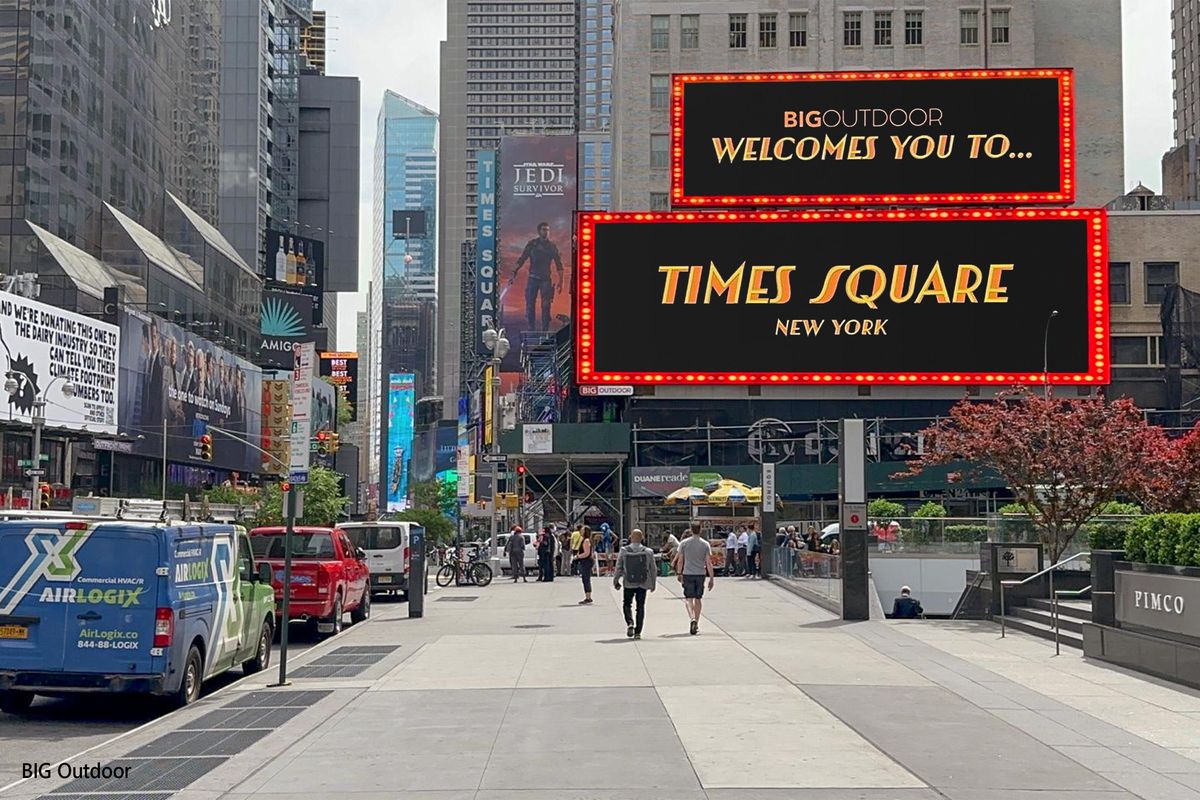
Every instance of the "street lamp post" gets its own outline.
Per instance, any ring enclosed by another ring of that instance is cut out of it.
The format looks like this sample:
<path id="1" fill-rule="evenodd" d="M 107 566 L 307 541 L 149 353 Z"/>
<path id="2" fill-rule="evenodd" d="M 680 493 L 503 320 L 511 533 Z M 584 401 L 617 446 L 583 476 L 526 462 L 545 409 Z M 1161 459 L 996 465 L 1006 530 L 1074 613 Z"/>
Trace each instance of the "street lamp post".
<path id="1" fill-rule="evenodd" d="M 32 438 L 30 488 L 30 509 L 33 510 L 42 476 L 39 473 L 41 462 L 41 435 L 45 420 L 46 397 L 56 381 L 63 380 L 63 375 L 52 379 L 41 393 L 34 398 L 31 419 L 33 431 Z M 29 379 L 24 373 L 9 371 L 4 386 L 5 391 L 11 396 L 18 394 Z M 59 390 L 66 399 L 75 395 L 75 385 L 69 380 L 65 380 Z"/>
<path id="2" fill-rule="evenodd" d="M 1058 316 L 1059 312 L 1057 309 L 1051 311 L 1046 320 L 1044 332 L 1043 372 L 1044 380 L 1044 396 L 1048 396 L 1049 390 L 1048 351 L 1048 343 L 1049 339 L 1050 325 L 1053 319 Z"/>
<path id="3" fill-rule="evenodd" d="M 491 440 L 490 453 L 499 454 L 499 429 L 498 400 L 501 381 L 500 376 L 500 367 L 510 348 L 509 340 L 504 336 L 504 329 L 489 328 L 483 331 L 482 337 L 485 347 L 492 353 L 491 366 Z M 499 466 L 495 458 L 491 463 L 492 499 L 490 548 L 489 560 L 497 559 L 498 519 L 498 494 Z"/>

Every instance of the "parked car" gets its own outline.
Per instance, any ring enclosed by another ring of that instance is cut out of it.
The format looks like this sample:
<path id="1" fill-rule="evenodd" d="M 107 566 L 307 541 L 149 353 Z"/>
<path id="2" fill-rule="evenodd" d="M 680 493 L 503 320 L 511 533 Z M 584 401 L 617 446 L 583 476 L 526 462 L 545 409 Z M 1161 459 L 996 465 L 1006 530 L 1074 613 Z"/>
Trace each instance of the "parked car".
<path id="1" fill-rule="evenodd" d="M 524 558 L 523 562 L 526 570 L 536 570 L 538 566 L 538 558 L 534 534 L 527 532 L 522 534 L 525 540 Z M 510 572 L 507 545 L 512 533 L 505 533 L 497 535 L 497 556 L 502 572 Z"/>
<path id="2" fill-rule="evenodd" d="M 344 531 L 354 546 L 363 549 L 366 555 L 372 594 L 401 594 L 407 598 L 411 556 L 410 539 L 413 529 L 422 530 L 416 523 L 404 521 L 378 522 L 352 522 L 339 524 L 338 529 Z"/>
<path id="3" fill-rule="evenodd" d="M 227 524 L 175 524 L 41 519 L 0 522 L 0 709 L 14 714 L 28 708 L 35 695 L 58 696 L 83 692 L 126 692 L 166 696 L 183 706 L 199 698 L 203 681 L 239 665 L 248 674 L 268 667 L 275 622 L 269 567 L 257 564 L 244 528 Z"/>
<path id="4" fill-rule="evenodd" d="M 342 631 L 344 613 L 349 612 L 354 623 L 361 622 L 369 617 L 371 597 L 365 551 L 353 545 L 344 531 L 319 527 L 295 527 L 292 539 L 292 564 L 288 622 L 303 622 L 315 627 L 318 633 L 334 635 Z M 266 560 L 272 566 L 277 620 L 282 617 L 285 536 L 283 527 L 265 527 L 252 530 L 249 536 L 255 556 Z"/>

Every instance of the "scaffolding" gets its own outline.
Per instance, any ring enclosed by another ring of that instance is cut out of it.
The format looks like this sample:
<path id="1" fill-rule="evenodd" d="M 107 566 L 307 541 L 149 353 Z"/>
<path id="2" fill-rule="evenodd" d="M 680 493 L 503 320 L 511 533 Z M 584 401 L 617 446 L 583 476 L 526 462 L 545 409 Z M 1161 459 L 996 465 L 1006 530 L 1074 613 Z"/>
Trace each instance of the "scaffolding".
<path id="1" fill-rule="evenodd" d="M 518 406 L 518 421 L 532 423 L 551 423 L 563 421 L 563 414 L 569 394 L 573 370 L 573 351 L 570 326 L 554 334 L 527 337 L 522 344 L 521 357 L 522 377 L 519 389 Z"/>

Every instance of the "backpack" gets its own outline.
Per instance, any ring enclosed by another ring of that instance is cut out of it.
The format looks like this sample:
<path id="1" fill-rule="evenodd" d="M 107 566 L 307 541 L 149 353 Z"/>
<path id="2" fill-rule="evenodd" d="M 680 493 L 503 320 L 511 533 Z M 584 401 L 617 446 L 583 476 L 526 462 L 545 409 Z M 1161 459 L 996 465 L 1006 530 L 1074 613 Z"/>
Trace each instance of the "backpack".
<path id="1" fill-rule="evenodd" d="M 627 584 L 642 585 L 649 581 L 649 570 L 648 561 L 652 559 L 651 551 L 644 549 L 637 553 L 631 553 L 627 551 L 624 571 Z"/>

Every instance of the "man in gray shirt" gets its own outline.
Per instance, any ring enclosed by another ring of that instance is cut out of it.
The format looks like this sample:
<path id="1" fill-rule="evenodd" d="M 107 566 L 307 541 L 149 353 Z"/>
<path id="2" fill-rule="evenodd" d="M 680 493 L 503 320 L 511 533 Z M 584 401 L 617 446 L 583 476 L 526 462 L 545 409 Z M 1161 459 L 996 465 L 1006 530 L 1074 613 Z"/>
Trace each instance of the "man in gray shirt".
<path id="1" fill-rule="evenodd" d="M 707 576 L 708 589 L 712 591 L 714 584 L 714 574 L 711 555 L 711 545 L 701 537 L 701 526 L 694 522 L 690 527 L 690 534 L 679 546 L 675 559 L 674 566 L 684 591 L 685 604 L 690 618 L 690 635 L 697 635 L 705 580 Z"/>

